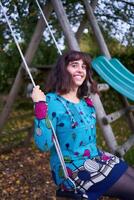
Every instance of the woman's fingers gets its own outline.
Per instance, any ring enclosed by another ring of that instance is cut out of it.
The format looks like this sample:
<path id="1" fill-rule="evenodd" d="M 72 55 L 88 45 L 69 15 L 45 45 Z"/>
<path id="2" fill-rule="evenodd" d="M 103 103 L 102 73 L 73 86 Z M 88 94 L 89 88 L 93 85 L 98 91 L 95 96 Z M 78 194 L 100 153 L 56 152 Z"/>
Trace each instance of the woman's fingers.
<path id="1" fill-rule="evenodd" d="M 40 91 L 40 86 L 36 85 L 38 86 L 35 86 L 33 89 L 33 93 L 32 91 L 31 97 L 34 102 L 43 101 L 47 100 L 46 99 L 45 94 L 44 96 L 44 91 L 43 93 L 41 89 Z"/>
<path id="2" fill-rule="evenodd" d="M 33 91 L 38 90 L 39 90 L 40 86 L 38 85 L 34 87 L 33 90 Z"/>

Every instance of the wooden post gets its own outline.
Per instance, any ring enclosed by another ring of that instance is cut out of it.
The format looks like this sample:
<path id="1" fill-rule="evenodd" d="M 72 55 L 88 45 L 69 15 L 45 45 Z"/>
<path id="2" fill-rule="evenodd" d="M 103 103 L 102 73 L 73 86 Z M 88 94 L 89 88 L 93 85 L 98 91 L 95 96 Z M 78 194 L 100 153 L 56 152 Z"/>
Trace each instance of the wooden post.
<path id="1" fill-rule="evenodd" d="M 79 50 L 80 49 L 76 39 L 72 31 L 68 20 L 66 15 L 62 4 L 60 0 L 54 0 L 56 1 L 51 1 L 52 3 L 58 19 L 65 34 L 65 36 L 67 40 L 68 44 L 71 49 Z M 111 126 L 109 124 L 105 125 L 103 123 L 102 118 L 106 117 L 106 114 L 102 104 L 98 95 L 98 94 L 94 95 L 93 96 L 93 102 L 94 102 L 97 114 L 98 121 L 100 126 L 101 126 L 104 136 L 106 139 L 108 145 L 111 151 L 114 152 L 117 146 L 117 145 Z"/>
<path id="2" fill-rule="evenodd" d="M 77 49 L 78 51 L 80 50 L 79 47 L 78 43 L 71 28 L 70 29 L 70 24 L 68 19 L 67 17 L 61 1 L 59 0 L 51 0 L 51 4 L 52 3 L 58 19 L 60 23 L 64 33 L 66 39 L 68 43 L 70 49 Z"/>
<path id="3" fill-rule="evenodd" d="M 133 135 L 134 133 L 134 114 L 131 112 L 130 112 L 126 114 L 126 119 L 127 117 L 128 124 L 132 132 Z M 122 101 L 125 106 L 125 108 L 128 108 L 130 105 L 126 97 L 120 99 L 122 100 Z"/>
<path id="4" fill-rule="evenodd" d="M 82 34 L 84 30 L 88 25 L 89 24 L 87 19 L 85 15 L 84 14 L 82 21 L 81 19 L 80 25 L 76 33 L 76 37 L 77 41 L 79 41 Z M 98 2 L 98 0 L 92 0 L 91 3 L 92 10 L 95 10 L 95 8 Z"/>
<path id="5" fill-rule="evenodd" d="M 13 85 L 8 96 L 7 101 L 4 107 L 0 116 L 0 133 L 4 125 L 8 118 L 8 116 L 11 110 L 13 104 L 15 100 L 19 90 L 23 82 L 23 76 L 24 72 L 25 72 L 23 67 L 24 67 L 23 63 L 21 63 L 21 64 L 16 77 Z M 39 44 L 42 37 L 43 32 L 45 27 L 45 23 L 42 17 L 41 17 L 38 22 L 34 33 L 32 37 L 31 41 L 25 54 L 25 58 L 28 64 L 29 66 L 35 54 Z M 46 14 L 46 18 L 50 18 L 49 17 L 52 11 L 52 7 L 50 3 L 50 2 L 44 7 L 44 11 Z"/>
<path id="6" fill-rule="evenodd" d="M 98 44 L 100 48 L 102 54 L 109 58 L 111 58 L 110 54 L 104 39 L 99 27 L 95 17 L 93 13 L 92 9 L 88 1 L 89 0 L 83 0 L 85 7 L 87 11 L 87 15 L 89 19 L 91 27 L 92 27 L 94 33 Z"/>

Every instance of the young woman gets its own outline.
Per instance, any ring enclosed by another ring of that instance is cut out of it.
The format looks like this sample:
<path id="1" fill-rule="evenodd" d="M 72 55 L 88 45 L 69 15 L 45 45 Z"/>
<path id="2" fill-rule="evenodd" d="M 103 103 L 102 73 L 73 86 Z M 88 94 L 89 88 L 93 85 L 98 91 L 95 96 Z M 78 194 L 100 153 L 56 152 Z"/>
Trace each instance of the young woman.
<path id="1" fill-rule="evenodd" d="M 53 143 L 52 135 L 52 129 L 49 127 L 48 116 L 51 121 L 56 132 L 69 176 L 76 186 L 78 191 L 86 194 L 90 200 L 95 200 L 104 195 L 114 196 L 120 198 L 128 200 L 134 199 L 134 170 L 116 156 L 98 149 L 96 145 L 96 115 L 92 100 L 88 98 L 89 94 L 89 82 L 91 86 L 90 91 L 97 92 L 96 86 L 92 80 L 90 64 L 91 60 L 89 56 L 81 52 L 74 51 L 70 51 L 62 56 L 61 55 L 55 67 L 52 71 L 48 80 L 46 88 L 47 93 L 46 97 L 37 85 L 33 90 L 32 95 L 33 102 L 35 102 L 35 132 L 34 137 L 36 145 L 43 151 L 50 150 L 50 162 L 53 178 L 55 182 L 61 189 L 68 190 L 73 190 L 73 184 L 65 179 L 63 173 L 61 165 Z"/>

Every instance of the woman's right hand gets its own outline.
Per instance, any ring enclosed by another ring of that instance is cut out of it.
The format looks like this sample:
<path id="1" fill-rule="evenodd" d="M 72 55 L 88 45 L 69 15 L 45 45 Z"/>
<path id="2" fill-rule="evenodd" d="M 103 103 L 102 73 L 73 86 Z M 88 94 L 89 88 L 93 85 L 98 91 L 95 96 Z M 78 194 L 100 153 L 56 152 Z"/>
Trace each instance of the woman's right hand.
<path id="1" fill-rule="evenodd" d="M 31 97 L 34 103 L 35 101 L 35 103 L 41 101 L 46 101 L 46 97 L 44 93 L 44 91 L 43 93 L 40 89 L 40 85 L 39 87 L 38 85 L 34 87 L 32 92 Z"/>

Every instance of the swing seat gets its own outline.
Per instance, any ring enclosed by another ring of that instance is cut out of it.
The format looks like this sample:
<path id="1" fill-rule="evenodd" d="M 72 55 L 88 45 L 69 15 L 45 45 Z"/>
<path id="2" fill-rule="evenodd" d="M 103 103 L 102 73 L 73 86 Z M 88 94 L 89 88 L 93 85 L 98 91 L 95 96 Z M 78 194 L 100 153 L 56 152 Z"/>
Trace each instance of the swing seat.
<path id="1" fill-rule="evenodd" d="M 92 61 L 92 66 L 95 71 L 112 87 L 120 93 L 128 98 L 132 100 L 134 100 L 134 74 L 132 73 L 128 70 L 125 67 L 119 60 L 115 58 L 111 59 L 108 59 L 104 56 L 100 56 L 98 57 Z"/>
<path id="2" fill-rule="evenodd" d="M 57 199 L 59 197 L 60 198 L 69 199 L 72 200 L 70 199 L 75 200 L 87 200 L 88 198 L 83 196 L 81 193 L 75 193 L 75 191 L 66 191 L 59 189 L 57 190 L 56 191 L 56 195 Z"/>

